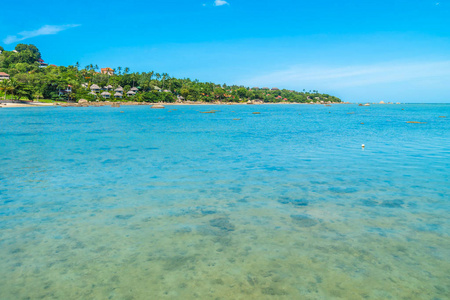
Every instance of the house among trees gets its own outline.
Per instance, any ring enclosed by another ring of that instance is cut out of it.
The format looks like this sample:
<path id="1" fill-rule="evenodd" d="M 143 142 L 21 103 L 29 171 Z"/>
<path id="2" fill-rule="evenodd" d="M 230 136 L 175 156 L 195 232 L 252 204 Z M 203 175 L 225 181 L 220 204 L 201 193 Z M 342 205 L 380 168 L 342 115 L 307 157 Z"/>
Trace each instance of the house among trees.
<path id="1" fill-rule="evenodd" d="M 101 68 L 101 74 L 106 74 L 111 76 L 114 75 L 114 70 L 110 68 Z"/>
<path id="2" fill-rule="evenodd" d="M 39 64 L 39 65 L 41 68 L 46 67 L 49 65 L 43 61 L 45 60 L 42 60 L 40 57 L 37 61 Z"/>
<path id="3" fill-rule="evenodd" d="M 72 86 L 70 85 L 68 85 L 65 90 L 59 90 L 59 96 L 66 94 L 72 93 Z"/>
<path id="4" fill-rule="evenodd" d="M 114 90 L 116 93 L 120 93 L 122 96 L 124 91 L 123 89 L 120 85 L 119 87 Z"/>
<path id="5" fill-rule="evenodd" d="M 106 99 L 109 99 L 111 95 L 109 92 L 104 92 L 100 94 L 102 95 L 101 96 Z"/>
<path id="6" fill-rule="evenodd" d="M 0 81 L 6 80 L 10 79 L 10 75 L 4 72 L 0 72 Z"/>
<path id="7" fill-rule="evenodd" d="M 116 92 L 114 95 L 115 98 L 122 98 L 123 96 L 123 94 L 119 92 Z"/>
<path id="8" fill-rule="evenodd" d="M 127 92 L 126 95 L 129 96 L 134 96 L 136 93 L 133 91 L 131 90 Z"/>
<path id="9" fill-rule="evenodd" d="M 110 85 L 103 87 L 103 90 L 109 91 L 112 90 L 113 87 Z"/>
<path id="10" fill-rule="evenodd" d="M 269 88 L 267 87 L 263 87 L 262 90 L 269 90 Z"/>
<path id="11" fill-rule="evenodd" d="M 100 92 L 100 87 L 98 85 L 94 84 L 92 85 L 91 85 L 90 89 L 91 91 L 96 93 Z"/>
<path id="12" fill-rule="evenodd" d="M 134 87 L 133 87 L 129 90 L 135 93 L 139 92 L 138 91 L 138 88 Z"/>
<path id="13" fill-rule="evenodd" d="M 279 91 L 279 88 L 273 87 L 275 88 L 270 89 L 273 91 Z"/>

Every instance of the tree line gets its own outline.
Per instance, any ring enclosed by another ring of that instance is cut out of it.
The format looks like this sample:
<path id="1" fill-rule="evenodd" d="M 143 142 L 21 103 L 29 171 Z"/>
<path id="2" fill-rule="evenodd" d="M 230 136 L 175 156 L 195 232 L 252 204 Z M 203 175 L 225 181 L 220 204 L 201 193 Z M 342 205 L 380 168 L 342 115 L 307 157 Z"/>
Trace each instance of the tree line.
<path id="1" fill-rule="evenodd" d="M 90 93 L 90 88 L 94 83 L 101 88 L 110 85 L 114 88 L 121 86 L 124 90 L 123 100 L 151 102 L 199 101 L 204 102 L 246 102 L 250 100 L 257 100 L 271 103 L 282 102 L 308 103 L 313 102 L 342 102 L 339 98 L 326 94 L 322 94 L 315 90 L 311 91 L 274 90 L 250 88 L 236 85 L 218 84 L 185 78 L 175 78 L 166 73 L 148 72 L 130 72 L 129 67 L 113 69 L 115 75 L 101 74 L 98 65 L 90 64 L 82 68 L 78 62 L 74 65 L 67 66 L 60 66 L 50 65 L 43 68 L 40 62 L 41 54 L 38 48 L 34 45 L 18 44 L 13 51 L 5 51 L 0 45 L 0 72 L 4 72 L 10 75 L 10 80 L 0 81 L 0 88 L 6 100 L 6 95 L 14 99 L 47 99 L 65 101 L 76 101 L 80 99 L 86 99 L 90 101 L 105 100 L 100 94 L 94 95 Z M 134 95 L 127 96 L 126 93 L 133 87 L 137 87 L 139 91 Z M 72 88 L 68 91 L 68 86 Z"/>

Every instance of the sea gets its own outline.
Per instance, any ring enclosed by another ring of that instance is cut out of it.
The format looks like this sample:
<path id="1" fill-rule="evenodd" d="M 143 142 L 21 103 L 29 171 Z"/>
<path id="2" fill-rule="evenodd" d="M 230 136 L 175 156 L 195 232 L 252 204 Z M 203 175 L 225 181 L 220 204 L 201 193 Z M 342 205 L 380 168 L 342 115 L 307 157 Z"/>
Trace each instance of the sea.
<path id="1" fill-rule="evenodd" d="M 153 109 L 149 106 L 6 108 L 0 109 L 0 299 L 330 299 L 450 299 L 450 104 L 364 105 L 212 105 L 168 106 L 164 109 Z"/>

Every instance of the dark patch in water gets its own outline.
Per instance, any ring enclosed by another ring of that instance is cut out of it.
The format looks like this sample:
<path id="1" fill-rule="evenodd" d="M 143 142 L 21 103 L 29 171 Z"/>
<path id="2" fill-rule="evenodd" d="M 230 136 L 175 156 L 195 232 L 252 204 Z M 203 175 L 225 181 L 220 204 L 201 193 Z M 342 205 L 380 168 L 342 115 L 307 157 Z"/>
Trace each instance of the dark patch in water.
<path id="1" fill-rule="evenodd" d="M 215 279 L 210 282 L 213 284 L 223 285 L 224 283 L 225 282 L 221 279 Z"/>
<path id="2" fill-rule="evenodd" d="M 17 248 L 10 251 L 11 254 L 15 254 L 23 252 L 23 249 L 19 248 Z"/>
<path id="3" fill-rule="evenodd" d="M 364 200 L 360 201 L 362 202 L 362 205 L 369 207 L 373 207 L 377 206 L 378 202 L 374 200 L 366 199 L 368 200 Z"/>
<path id="4" fill-rule="evenodd" d="M 353 193 L 357 192 L 358 190 L 354 188 L 346 188 L 336 187 L 332 187 L 328 189 L 331 192 L 342 194 Z"/>
<path id="5" fill-rule="evenodd" d="M 176 234 L 177 233 L 183 234 L 192 232 L 192 229 L 189 227 L 183 227 L 181 228 L 176 230 Z"/>
<path id="6" fill-rule="evenodd" d="M 71 248 L 74 249 L 81 249 L 86 248 L 86 246 L 83 242 L 77 241 L 73 247 Z"/>
<path id="7" fill-rule="evenodd" d="M 168 271 L 171 271 L 186 267 L 191 264 L 195 264 L 196 260 L 196 256 L 185 256 L 179 255 L 181 256 L 176 256 L 165 260 L 164 269 Z"/>
<path id="8" fill-rule="evenodd" d="M 212 226 L 208 226 L 204 225 L 206 226 L 198 226 L 197 228 L 197 232 L 202 235 L 207 236 L 224 236 L 228 234 L 228 232 L 227 231 L 217 230 L 211 227 Z"/>
<path id="9" fill-rule="evenodd" d="M 401 208 L 404 203 L 404 201 L 402 200 L 387 200 L 382 202 L 381 206 L 389 208 Z"/>
<path id="10" fill-rule="evenodd" d="M 235 193 L 241 193 L 242 192 L 242 188 L 232 187 L 230 188 L 229 189 L 229 190 Z"/>
<path id="11" fill-rule="evenodd" d="M 122 160 L 116 159 L 107 159 L 103 161 L 102 164 L 113 164 L 118 163 Z"/>
<path id="12" fill-rule="evenodd" d="M 307 200 L 299 199 L 293 199 L 286 197 L 284 197 L 278 200 L 278 202 L 282 204 L 291 204 L 295 206 L 306 206 L 308 205 L 308 201 Z"/>
<path id="13" fill-rule="evenodd" d="M 255 286 L 258 282 L 256 277 L 255 279 L 252 275 L 248 274 L 247 277 L 247 281 L 251 286 Z"/>
<path id="14" fill-rule="evenodd" d="M 266 295 L 277 296 L 281 296 L 289 294 L 284 290 L 281 289 L 277 287 L 267 287 L 262 289 L 262 293 Z"/>
<path id="15" fill-rule="evenodd" d="M 202 208 L 201 213 L 204 215 L 210 215 L 218 213 L 214 210 L 203 210 Z"/>
<path id="16" fill-rule="evenodd" d="M 115 218 L 123 220 L 127 220 L 133 217 L 135 215 L 129 214 L 127 215 L 116 215 Z"/>
<path id="17" fill-rule="evenodd" d="M 145 148 L 145 150 L 157 150 L 160 148 L 151 147 L 147 147 L 149 148 Z"/>
<path id="18" fill-rule="evenodd" d="M 308 215 L 304 214 L 301 214 L 297 215 L 293 215 L 289 216 L 291 217 L 294 224 L 301 227 L 310 227 L 314 226 L 318 224 L 318 221 L 314 219 L 313 219 Z"/>
<path id="19" fill-rule="evenodd" d="M 235 230 L 235 226 L 231 223 L 230 223 L 228 218 L 224 217 L 219 217 L 221 218 L 217 218 L 210 220 L 210 226 L 217 228 L 224 231 L 233 231 Z"/>

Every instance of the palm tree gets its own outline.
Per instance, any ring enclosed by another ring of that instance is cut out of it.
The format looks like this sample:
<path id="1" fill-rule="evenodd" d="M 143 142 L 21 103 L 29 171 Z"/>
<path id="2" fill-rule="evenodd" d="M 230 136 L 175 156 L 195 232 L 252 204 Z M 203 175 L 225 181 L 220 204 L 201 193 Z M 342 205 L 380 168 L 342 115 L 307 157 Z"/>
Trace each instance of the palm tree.
<path id="1" fill-rule="evenodd" d="M 9 80 L 2 80 L 4 81 L 0 81 L 0 90 L 4 91 L 4 100 L 6 100 L 6 98 L 7 92 L 11 90 L 11 81 Z"/>
<path id="2" fill-rule="evenodd" d="M 122 66 L 121 68 L 120 66 L 116 69 L 118 69 L 118 74 L 121 75 Z"/>
<path id="3" fill-rule="evenodd" d="M 129 68 L 127 67 L 125 67 L 124 72 L 124 74 L 127 74 L 129 72 Z"/>

